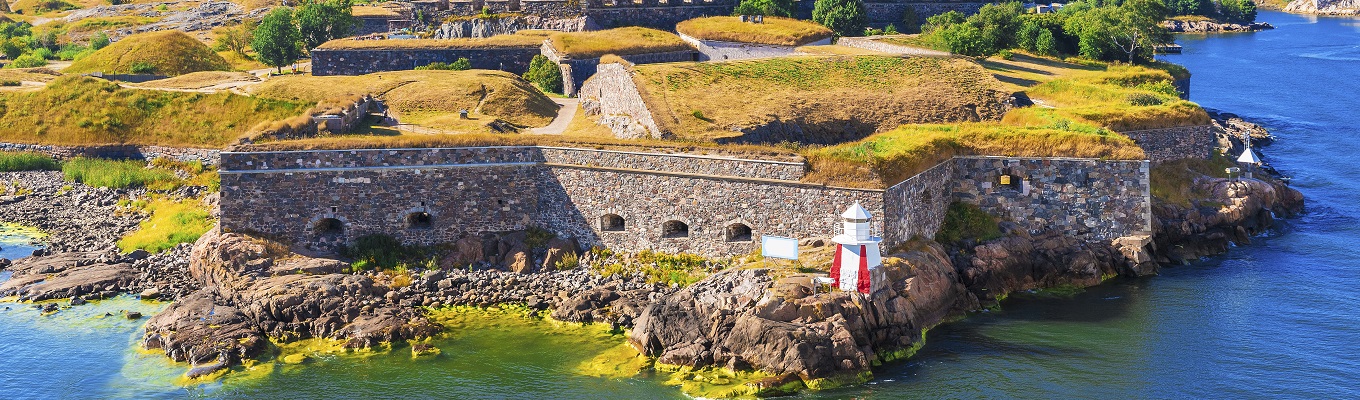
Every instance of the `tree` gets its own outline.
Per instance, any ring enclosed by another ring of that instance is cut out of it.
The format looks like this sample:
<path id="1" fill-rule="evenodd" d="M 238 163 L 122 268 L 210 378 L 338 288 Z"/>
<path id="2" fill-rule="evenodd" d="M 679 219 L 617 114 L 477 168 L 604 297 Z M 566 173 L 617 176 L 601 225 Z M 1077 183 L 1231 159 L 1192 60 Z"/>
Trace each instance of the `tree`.
<path id="1" fill-rule="evenodd" d="M 222 28 L 217 36 L 215 46 L 223 50 L 229 50 L 244 58 L 247 57 L 246 51 L 253 39 L 253 28 L 251 23 L 250 22 L 232 27 Z"/>
<path id="2" fill-rule="evenodd" d="M 532 83 L 545 92 L 558 93 L 562 93 L 563 78 L 560 67 L 545 56 L 541 55 L 535 55 L 531 61 L 529 69 L 523 76 L 524 79 Z"/>
<path id="3" fill-rule="evenodd" d="M 351 0 L 311 0 L 300 6 L 296 16 L 299 30 L 305 49 L 312 49 L 332 39 L 349 36 L 355 29 L 357 21 L 352 15 Z"/>
<path id="4" fill-rule="evenodd" d="M 1256 4 L 1251 0 L 1221 0 L 1219 4 L 1219 13 L 1225 21 L 1236 23 L 1243 24 L 1249 24 L 1255 21 L 1257 14 Z"/>
<path id="5" fill-rule="evenodd" d="M 866 8 L 863 0 L 816 0 L 812 16 L 813 21 L 829 28 L 839 36 L 850 36 L 862 34 L 867 24 Z"/>
<path id="6" fill-rule="evenodd" d="M 937 32 L 939 38 L 947 47 L 951 53 L 975 57 L 984 57 L 995 53 L 999 50 L 994 46 L 993 42 L 984 31 L 969 23 L 960 23 L 941 28 Z"/>
<path id="7" fill-rule="evenodd" d="M 1037 54 L 1047 56 L 1056 56 L 1061 52 L 1058 48 L 1057 41 L 1052 31 L 1045 29 L 1038 34 L 1035 40 L 1033 51 Z"/>
<path id="8" fill-rule="evenodd" d="M 110 44 L 110 39 L 107 34 L 103 32 L 100 32 L 93 36 L 90 43 L 90 48 L 94 50 L 99 50 L 106 47 Z"/>
<path id="9" fill-rule="evenodd" d="M 1152 59 L 1152 50 L 1157 44 L 1166 42 L 1170 40 L 1170 36 L 1160 24 L 1167 16 L 1166 4 L 1158 0 L 1128 0 L 1118 7 L 1117 18 L 1118 23 L 1111 35 L 1112 40 L 1117 47 L 1127 55 L 1127 59 L 1130 64 L 1134 64 L 1138 59 Z"/>
<path id="10" fill-rule="evenodd" d="M 997 50 L 1013 48 L 1016 44 L 1015 38 L 1021 24 L 1021 16 L 1025 14 L 1023 6 L 1018 2 L 987 4 L 980 8 L 978 13 L 968 18 L 968 22 L 972 24 L 983 32 L 983 36 L 991 43 L 990 47 Z"/>
<path id="11" fill-rule="evenodd" d="M 914 34 L 921 33 L 921 23 L 919 15 L 915 9 L 915 8 L 909 5 L 905 9 L 902 18 L 902 28 L 900 29 L 901 33 L 908 34 Z"/>
<path id="12" fill-rule="evenodd" d="M 293 14 L 291 9 L 287 7 L 276 7 L 265 16 L 253 33 L 254 37 L 251 42 L 251 46 L 257 54 L 257 60 L 267 65 L 276 67 L 281 73 L 281 67 L 292 63 L 299 59 L 302 53 L 299 47 L 299 39 L 300 35 L 296 26 L 293 22 Z"/>
<path id="13" fill-rule="evenodd" d="M 752 15 L 775 16 L 793 18 L 796 11 L 796 3 L 792 0 L 742 0 L 734 11 L 733 15 Z"/>
<path id="14" fill-rule="evenodd" d="M 928 34 L 947 26 L 956 24 L 960 24 L 966 21 L 966 16 L 957 10 L 952 10 L 947 12 L 928 17 L 925 24 L 921 28 L 922 33 Z"/>

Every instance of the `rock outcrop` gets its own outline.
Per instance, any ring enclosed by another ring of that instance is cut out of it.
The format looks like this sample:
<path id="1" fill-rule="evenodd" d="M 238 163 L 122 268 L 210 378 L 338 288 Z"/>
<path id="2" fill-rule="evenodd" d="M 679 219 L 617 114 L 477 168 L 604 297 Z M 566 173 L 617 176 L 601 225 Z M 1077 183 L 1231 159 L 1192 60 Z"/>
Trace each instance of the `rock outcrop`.
<path id="1" fill-rule="evenodd" d="M 1172 33 L 1216 33 L 1239 32 L 1252 32 L 1271 29 L 1275 29 L 1273 25 L 1263 22 L 1255 22 L 1247 24 L 1241 24 L 1208 20 L 1192 21 L 1168 20 L 1162 22 L 1162 26 Z"/>
<path id="2" fill-rule="evenodd" d="M 1326 15 L 1355 15 L 1360 14 L 1360 0 L 1293 0 L 1286 5 L 1283 11 L 1294 13 Z"/>

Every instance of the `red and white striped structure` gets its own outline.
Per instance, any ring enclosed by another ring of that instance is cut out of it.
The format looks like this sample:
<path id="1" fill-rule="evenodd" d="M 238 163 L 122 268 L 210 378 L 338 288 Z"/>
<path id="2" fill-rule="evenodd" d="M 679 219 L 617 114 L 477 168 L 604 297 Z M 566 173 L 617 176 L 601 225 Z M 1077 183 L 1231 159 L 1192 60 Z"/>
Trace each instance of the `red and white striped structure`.
<path id="1" fill-rule="evenodd" d="M 870 223 L 871 215 L 859 203 L 855 203 L 843 213 L 840 231 L 832 240 L 837 246 L 830 273 L 836 287 L 845 291 L 856 291 L 866 294 L 872 294 L 886 286 L 886 278 L 883 270 L 879 246 L 882 238 L 873 236 Z"/>

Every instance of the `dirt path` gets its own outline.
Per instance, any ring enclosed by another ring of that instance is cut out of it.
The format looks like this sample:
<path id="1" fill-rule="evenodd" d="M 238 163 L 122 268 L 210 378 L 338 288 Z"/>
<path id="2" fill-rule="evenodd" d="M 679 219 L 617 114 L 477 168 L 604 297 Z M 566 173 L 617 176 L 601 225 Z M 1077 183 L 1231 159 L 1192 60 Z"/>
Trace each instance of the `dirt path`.
<path id="1" fill-rule="evenodd" d="M 570 124 L 575 115 L 578 108 L 579 98 L 553 98 L 552 100 L 560 106 L 558 114 L 549 125 L 543 127 L 531 129 L 529 133 L 545 135 L 561 135 Z"/>

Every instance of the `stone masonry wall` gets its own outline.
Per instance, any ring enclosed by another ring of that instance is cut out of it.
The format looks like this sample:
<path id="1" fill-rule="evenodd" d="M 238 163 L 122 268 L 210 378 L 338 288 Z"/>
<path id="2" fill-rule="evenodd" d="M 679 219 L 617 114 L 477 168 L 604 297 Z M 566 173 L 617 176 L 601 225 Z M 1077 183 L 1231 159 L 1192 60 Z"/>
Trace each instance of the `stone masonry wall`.
<path id="1" fill-rule="evenodd" d="M 565 95 L 576 96 L 581 86 L 592 76 L 596 74 L 601 58 L 573 59 L 560 53 L 552 46 L 551 41 L 545 41 L 540 47 L 541 54 L 559 65 L 561 69 L 563 78 L 563 90 Z M 619 56 L 633 64 L 643 64 L 673 62 L 698 61 L 700 57 L 699 52 L 692 50 L 624 55 Z"/>
<path id="2" fill-rule="evenodd" d="M 168 158 L 185 162 L 197 161 L 207 165 L 219 165 L 219 150 L 215 149 L 184 148 L 157 146 L 115 145 L 68 146 L 13 143 L 0 143 L 0 151 L 20 151 L 42 153 L 60 160 L 64 160 L 79 157 L 123 159 L 143 159 Z"/>
<path id="3" fill-rule="evenodd" d="M 890 247 L 916 236 L 933 238 L 951 201 L 966 201 L 1034 232 L 1057 228 L 1072 236 L 1102 240 L 1150 231 L 1147 161 L 1107 161 L 1084 159 L 1013 159 L 997 157 L 956 157 L 886 190 L 837 188 L 797 182 L 802 168 L 796 163 L 748 160 L 704 156 L 545 147 L 485 147 L 473 148 L 223 153 L 221 220 L 223 229 L 265 233 L 319 247 L 335 246 L 375 232 L 391 235 L 408 243 L 446 243 L 470 235 L 536 226 L 578 239 L 580 243 L 633 251 L 648 249 L 723 257 L 755 251 L 761 234 L 800 238 L 832 236 L 838 214 L 851 203 L 860 202 L 875 216 L 874 225 Z M 345 226 L 341 234 L 321 234 L 313 228 L 329 217 Z M 666 237 L 663 230 L 670 220 L 686 224 L 688 234 Z M 432 221 L 429 227 L 408 226 L 408 215 L 427 212 Z M 615 230 L 603 223 L 605 216 L 622 218 L 623 226 Z M 729 228 L 745 226 L 751 236 L 729 237 Z M 1014 176 L 1014 185 L 1000 186 L 1001 174 Z"/>
<path id="4" fill-rule="evenodd" d="M 699 61 L 710 61 L 735 60 L 757 58 L 767 58 L 787 56 L 794 53 L 796 46 L 787 46 L 732 42 L 709 40 L 702 40 L 680 33 L 679 37 L 697 49 L 701 55 Z M 828 38 L 806 44 L 807 45 L 831 45 L 831 39 Z"/>
<path id="5" fill-rule="evenodd" d="M 1120 132 L 1132 139 L 1142 148 L 1149 159 L 1154 163 L 1189 158 L 1205 159 L 1209 157 L 1216 144 L 1214 125 L 1203 125 L 1136 131 Z"/>
<path id="6" fill-rule="evenodd" d="M 1070 236 L 1103 240 L 1151 231 L 1151 201 L 1148 189 L 1149 162 L 1145 161 L 1105 161 L 1090 159 L 1065 159 L 1061 158 L 1019 159 L 999 157 L 955 157 L 956 175 L 952 180 L 953 198 L 974 204 L 990 214 L 1018 223 L 1033 233 L 1045 230 L 1057 229 Z M 1004 174 L 1012 176 L 1012 185 L 1000 185 L 1000 177 Z"/>
<path id="7" fill-rule="evenodd" d="M 834 188 L 765 178 L 788 176 L 794 163 L 751 161 L 699 156 L 598 151 L 579 149 L 517 147 L 507 148 L 337 151 L 258 153 L 226 153 L 223 181 L 222 222 L 223 229 L 256 232 L 297 240 L 318 247 L 334 246 L 373 233 L 388 234 L 406 242 L 428 244 L 450 242 L 464 236 L 536 226 L 579 239 L 584 245 L 598 245 L 630 250 L 652 249 L 715 256 L 745 253 L 754 250 L 761 234 L 807 237 L 830 237 L 836 214 L 857 200 L 876 214 L 882 211 L 882 191 Z M 346 227 L 341 235 L 317 234 L 312 227 L 325 218 L 339 219 Z M 666 221 L 681 221 L 690 227 L 686 237 L 662 237 Z M 422 212 L 433 216 L 429 228 L 412 229 L 407 226 L 407 215 Z M 624 230 L 607 232 L 600 219 L 609 213 L 624 218 Z M 729 242 L 725 230 L 735 224 L 745 224 L 753 235 Z M 708 164 L 705 175 L 671 171 L 694 170 L 693 164 Z M 544 159 L 555 163 L 519 162 L 536 159 L 539 149 Z M 454 160 L 458 163 L 435 164 L 439 160 Z M 641 171 L 636 168 L 652 168 L 669 171 Z"/>
<path id="8" fill-rule="evenodd" d="M 528 66 L 534 55 L 538 54 L 538 49 L 534 47 L 512 48 L 456 49 L 313 49 L 312 54 L 312 74 L 318 76 L 341 75 L 360 75 L 388 71 L 409 70 L 435 62 L 451 63 L 460 58 L 468 58 L 474 69 L 501 70 L 521 74 L 527 71 Z"/>
<path id="9" fill-rule="evenodd" d="M 932 239 L 943 223 L 948 206 L 953 200 L 952 192 L 948 189 L 957 173 L 957 163 L 950 159 L 887 189 L 884 194 L 884 238 L 887 246 L 892 246 L 917 236 L 928 239 Z"/>
<path id="10" fill-rule="evenodd" d="M 632 73 L 626 66 L 615 63 L 598 66 L 598 72 L 585 82 L 578 94 L 581 106 L 587 115 L 598 115 L 600 124 L 609 127 L 616 137 L 622 138 L 663 137 L 663 133 L 655 122 L 653 115 L 640 95 L 636 84 L 632 77 Z"/>

